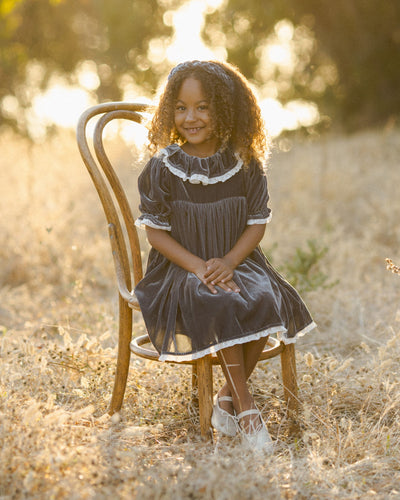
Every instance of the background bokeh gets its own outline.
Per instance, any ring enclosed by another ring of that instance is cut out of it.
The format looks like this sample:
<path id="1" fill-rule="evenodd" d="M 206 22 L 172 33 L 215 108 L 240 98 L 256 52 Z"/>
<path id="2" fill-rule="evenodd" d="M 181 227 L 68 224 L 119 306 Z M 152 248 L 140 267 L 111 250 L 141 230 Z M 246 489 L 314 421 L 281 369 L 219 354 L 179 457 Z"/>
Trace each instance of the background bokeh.
<path id="1" fill-rule="evenodd" d="M 43 92 L 54 109 L 51 117 L 40 126 L 49 128 L 63 120 L 54 116 L 57 105 L 61 114 L 68 115 L 68 105 L 63 108 L 58 101 L 69 100 L 69 109 L 92 102 L 145 96 L 153 98 L 158 85 L 175 62 L 196 57 L 226 59 L 237 65 L 254 84 L 270 115 L 283 110 L 279 106 L 291 105 L 284 110 L 301 119 L 286 118 L 284 126 L 272 129 L 279 133 L 282 128 L 315 127 L 325 129 L 334 126 L 352 130 L 375 125 L 382 125 L 397 118 L 400 108 L 399 88 L 400 84 L 400 4 L 395 0 L 357 0 L 332 2 L 328 0 L 270 0 L 266 2 L 244 0 L 114 0 L 1 0 L 0 8 L 0 119 L 20 132 L 36 137 L 44 132 L 38 130 L 38 110 L 45 108 L 45 99 L 37 100 Z M 70 92 L 56 92 L 61 88 L 68 88 Z"/>

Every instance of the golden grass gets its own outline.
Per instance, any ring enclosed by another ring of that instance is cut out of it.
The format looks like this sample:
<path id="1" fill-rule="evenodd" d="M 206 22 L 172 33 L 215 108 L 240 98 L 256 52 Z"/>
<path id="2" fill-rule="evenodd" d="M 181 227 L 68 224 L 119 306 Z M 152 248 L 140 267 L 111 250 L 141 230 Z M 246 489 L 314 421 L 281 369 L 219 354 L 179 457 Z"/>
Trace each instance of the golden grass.
<path id="1" fill-rule="evenodd" d="M 132 359 L 124 409 L 111 419 L 106 413 L 112 388 L 116 349 L 116 296 L 111 255 L 105 225 L 95 191 L 79 157 L 71 134 L 31 147 L 10 135 L 0 137 L 2 151 L 0 175 L 2 233 L 0 283 L 0 498 L 121 499 L 331 499 L 400 498 L 400 405 L 399 376 L 400 343 L 399 282 L 384 269 L 387 254 L 398 260 L 400 207 L 398 203 L 400 132 L 370 131 L 350 137 L 336 137 L 303 144 L 294 144 L 290 152 L 274 154 L 269 176 L 273 217 L 263 244 L 272 251 L 274 265 L 280 266 L 311 238 L 330 248 L 321 265 L 332 281 L 339 280 L 335 288 L 306 293 L 305 298 L 320 328 L 298 343 L 298 373 L 302 410 L 295 423 L 288 418 L 282 395 L 279 360 L 260 363 L 250 382 L 277 446 L 274 455 L 263 459 L 244 454 L 234 441 L 220 439 L 208 444 L 200 441 L 197 411 L 190 400 L 190 369 Z M 136 206 L 135 171 L 126 149 L 119 143 L 111 152 Z M 135 333 L 145 331 L 140 316 L 135 315 Z M 219 370 L 215 370 L 216 388 L 222 379 Z"/>

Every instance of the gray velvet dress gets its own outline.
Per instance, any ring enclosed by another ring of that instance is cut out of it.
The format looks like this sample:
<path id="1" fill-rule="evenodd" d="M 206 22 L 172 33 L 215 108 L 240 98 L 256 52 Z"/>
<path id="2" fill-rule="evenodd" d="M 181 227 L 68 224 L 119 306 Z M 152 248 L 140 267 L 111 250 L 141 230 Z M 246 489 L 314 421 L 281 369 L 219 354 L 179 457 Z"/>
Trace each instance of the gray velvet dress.
<path id="1" fill-rule="evenodd" d="M 240 293 L 225 292 L 219 288 L 215 295 L 193 274 L 174 264 L 152 247 L 150 251 L 145 275 L 135 289 L 150 339 L 160 354 L 160 360 L 181 361 L 195 359 L 235 344 L 249 342 L 274 333 L 286 343 L 295 342 L 296 337 L 316 327 L 305 305 L 294 288 L 273 269 L 258 246 L 234 271 L 234 280 L 240 289 Z M 240 158 L 229 149 L 219 151 L 209 158 L 200 158 L 188 155 L 177 144 L 172 144 L 150 160 L 139 177 L 140 205 L 141 215 L 135 223 L 139 226 L 148 226 L 168 231 L 185 248 L 205 260 L 215 257 L 222 257 L 233 247 L 248 224 L 263 224 L 269 221 L 267 178 L 255 160 L 245 169 Z"/>

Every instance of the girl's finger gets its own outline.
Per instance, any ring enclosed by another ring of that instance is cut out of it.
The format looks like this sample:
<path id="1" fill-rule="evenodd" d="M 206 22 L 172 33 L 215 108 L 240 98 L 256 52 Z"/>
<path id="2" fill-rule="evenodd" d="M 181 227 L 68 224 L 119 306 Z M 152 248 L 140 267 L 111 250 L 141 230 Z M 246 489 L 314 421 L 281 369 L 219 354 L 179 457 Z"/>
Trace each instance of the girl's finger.
<path id="1" fill-rule="evenodd" d="M 230 281 L 233 277 L 233 272 L 227 272 L 226 276 L 222 279 L 221 280 L 221 281 L 226 283 L 226 282 Z"/>
<path id="2" fill-rule="evenodd" d="M 208 282 L 213 282 L 211 283 L 215 284 L 221 281 L 226 281 L 229 274 L 227 271 L 215 271 L 214 273 L 210 275 L 207 279 Z"/>
<path id="3" fill-rule="evenodd" d="M 229 280 L 231 281 L 225 283 L 233 292 L 238 293 L 240 292 L 240 289 L 236 283 L 232 280 Z"/>
<path id="4" fill-rule="evenodd" d="M 217 285 L 219 287 L 225 291 L 228 292 L 232 292 L 233 290 L 226 285 L 226 284 L 222 282 L 218 282 Z"/>
<path id="5" fill-rule="evenodd" d="M 208 266 L 207 267 L 207 268 L 204 274 L 205 277 L 207 277 L 211 274 L 217 271 L 217 267 L 212 265 Z"/>
<path id="6" fill-rule="evenodd" d="M 225 291 L 229 293 L 238 293 L 239 289 L 235 286 L 230 286 L 222 282 L 218 282 L 217 285 L 219 287 Z"/>
<path id="7" fill-rule="evenodd" d="M 203 282 L 213 294 L 217 294 L 217 290 L 216 289 L 213 285 L 214 284 L 208 283 L 205 281 Z"/>
<path id="8" fill-rule="evenodd" d="M 214 281 L 219 277 L 220 273 L 218 270 L 216 270 L 211 273 L 205 274 L 204 277 L 207 281 L 208 282 Z"/>

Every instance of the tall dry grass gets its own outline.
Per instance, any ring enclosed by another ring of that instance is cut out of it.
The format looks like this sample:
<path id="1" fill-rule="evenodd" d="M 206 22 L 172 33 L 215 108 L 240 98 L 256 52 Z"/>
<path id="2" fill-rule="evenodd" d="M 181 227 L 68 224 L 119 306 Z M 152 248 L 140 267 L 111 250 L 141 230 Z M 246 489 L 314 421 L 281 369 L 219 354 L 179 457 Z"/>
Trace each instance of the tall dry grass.
<path id="1" fill-rule="evenodd" d="M 288 153 L 274 153 L 269 174 L 273 219 L 263 243 L 278 268 L 293 257 L 296 247 L 305 247 L 308 239 L 315 239 L 329 250 L 319 265 L 331 282 L 340 282 L 330 289 L 308 292 L 304 297 L 320 328 L 298 343 L 298 373 L 302 410 L 295 423 L 288 418 L 282 395 L 279 360 L 260 363 L 250 382 L 276 444 L 275 455 L 263 459 L 244 454 L 235 442 L 217 439 L 209 445 L 198 438 L 198 417 L 190 397 L 190 374 L 187 368 L 156 364 L 139 359 L 132 360 L 124 408 L 120 415 L 109 418 L 106 413 L 113 382 L 116 338 L 116 298 L 112 263 L 104 219 L 93 187 L 76 150 L 73 135 L 66 134 L 32 147 L 10 135 L 1 135 L 0 204 L 2 214 L 0 287 L 0 499 L 44 498 L 87 499 L 119 498 L 306 499 L 400 498 L 399 423 L 400 396 L 398 366 L 400 351 L 399 277 L 385 270 L 385 257 L 398 261 L 400 205 L 398 201 L 400 132 L 371 131 L 349 137 L 333 137 L 307 143 L 294 143 Z M 120 142 L 113 147 L 112 156 L 129 188 L 133 206 L 137 204 L 135 184 L 138 168 Z M 135 316 L 135 332 L 143 332 L 141 318 Z M 215 370 L 216 388 L 222 375 Z"/>

